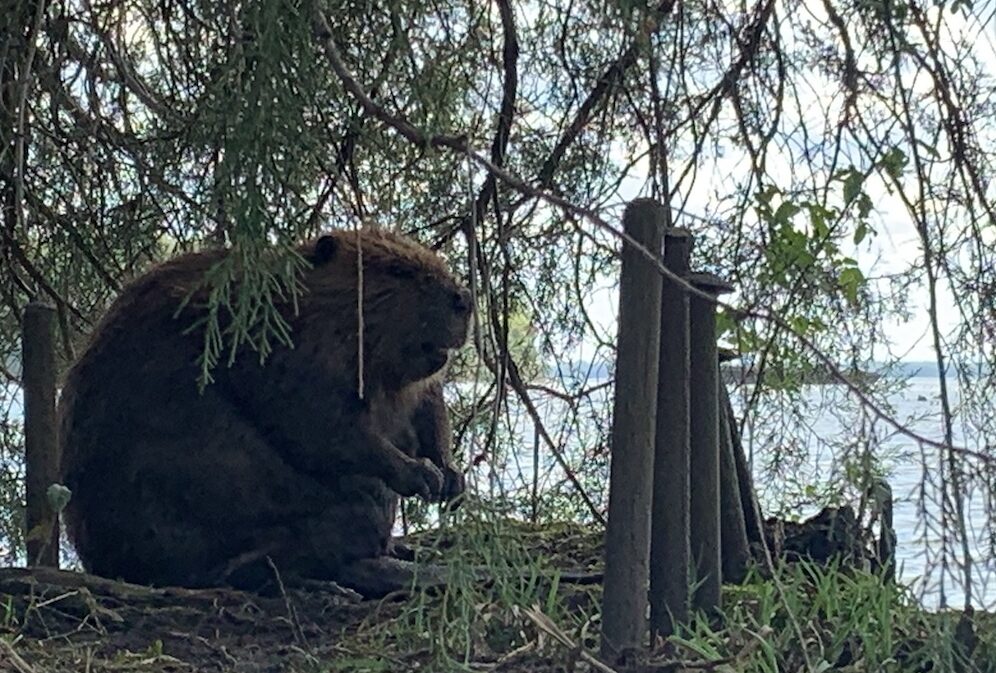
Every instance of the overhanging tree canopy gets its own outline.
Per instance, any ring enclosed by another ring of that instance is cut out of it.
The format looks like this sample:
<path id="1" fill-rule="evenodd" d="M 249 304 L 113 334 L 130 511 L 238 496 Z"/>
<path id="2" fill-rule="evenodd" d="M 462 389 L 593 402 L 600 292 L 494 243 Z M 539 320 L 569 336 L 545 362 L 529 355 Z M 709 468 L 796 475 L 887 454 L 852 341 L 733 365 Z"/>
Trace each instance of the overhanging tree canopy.
<path id="1" fill-rule="evenodd" d="M 345 3 L 280 0 L 67 2 L 19 1 L 0 23 L 0 350 L 6 378 L 16 381 L 17 320 L 28 298 L 46 299 L 59 309 L 63 354 L 68 361 L 119 286 L 156 259 L 199 245 L 229 245 L 237 254 L 204 281 L 215 287 L 218 311 L 234 316 L 234 330 L 205 324 L 204 379 L 240 344 L 263 352 L 290 338 L 270 310 L 273 296 L 294 292 L 299 261 L 288 255 L 267 255 L 325 227 L 388 226 L 400 228 L 443 250 L 479 293 L 481 316 L 474 349 L 485 369 L 475 396 L 462 402 L 466 428 L 481 431 L 474 455 L 492 454 L 511 439 L 498 426 L 506 400 L 531 408 L 533 395 L 553 395 L 575 419 L 598 414 L 598 386 L 576 372 L 541 383 L 530 379 L 507 352 L 509 325 L 528 316 L 545 360 L 564 375 L 570 362 L 612 360 L 612 313 L 589 299 L 593 288 L 612 284 L 620 241 L 611 229 L 625 200 L 642 193 L 672 204 L 674 222 L 696 233 L 698 266 L 721 274 L 739 288 L 722 320 L 725 339 L 752 353 L 758 370 L 779 375 L 753 391 L 753 402 L 772 386 L 793 391 L 803 375 L 891 359 L 886 328 L 910 312 L 923 318 L 925 341 L 940 366 L 955 363 L 963 379 L 958 410 L 942 389 L 940 483 L 926 495 L 943 502 L 938 522 L 958 524 L 961 496 L 973 471 L 989 485 L 995 429 L 991 409 L 996 337 L 993 198 L 994 52 L 990 3 L 848 2 L 723 4 L 623 2 Z M 582 513 L 599 506 L 600 430 L 571 463 L 563 500 Z M 872 381 L 860 384 L 865 418 L 891 417 Z M 970 428 L 973 445 L 952 448 L 956 416 Z M 7 464 L 13 471 L 17 429 L 4 424 Z M 16 501 L 16 480 L 9 474 L 1 498 Z M 936 445 L 925 443 L 925 460 L 936 461 Z M 547 450 L 563 448 L 551 430 Z M 771 443 L 786 444 L 787 427 Z"/>

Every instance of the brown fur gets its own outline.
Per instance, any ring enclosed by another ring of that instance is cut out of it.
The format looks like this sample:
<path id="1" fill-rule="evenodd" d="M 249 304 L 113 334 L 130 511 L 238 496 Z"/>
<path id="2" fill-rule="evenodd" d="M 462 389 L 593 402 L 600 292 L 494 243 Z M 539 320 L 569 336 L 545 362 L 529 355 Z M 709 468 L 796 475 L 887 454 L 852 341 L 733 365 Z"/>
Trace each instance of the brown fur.
<path id="1" fill-rule="evenodd" d="M 200 295 L 174 320 L 178 306 L 225 251 L 186 254 L 156 267 L 126 287 L 95 329 L 88 347 L 67 375 L 59 405 L 64 480 L 73 493 L 66 515 L 70 537 L 89 572 L 135 582 L 199 586 L 251 577 L 266 554 L 283 570 L 312 578 L 334 579 L 345 563 L 387 553 L 398 495 L 448 500 L 463 491 L 462 477 L 451 465 L 450 430 L 441 381 L 448 352 L 466 339 L 470 298 L 435 254 L 406 238 L 380 230 L 362 231 L 364 318 L 364 398 L 357 395 L 357 253 L 355 232 L 337 232 L 301 246 L 299 252 L 315 266 L 302 278 L 306 290 L 296 315 L 288 304 L 279 308 L 293 328 L 294 349 L 278 347 L 262 367 L 255 351 L 241 352 L 231 368 L 222 363 L 214 370 L 215 382 L 198 393 L 196 360 L 204 344 L 202 331 L 183 333 L 202 313 Z"/>

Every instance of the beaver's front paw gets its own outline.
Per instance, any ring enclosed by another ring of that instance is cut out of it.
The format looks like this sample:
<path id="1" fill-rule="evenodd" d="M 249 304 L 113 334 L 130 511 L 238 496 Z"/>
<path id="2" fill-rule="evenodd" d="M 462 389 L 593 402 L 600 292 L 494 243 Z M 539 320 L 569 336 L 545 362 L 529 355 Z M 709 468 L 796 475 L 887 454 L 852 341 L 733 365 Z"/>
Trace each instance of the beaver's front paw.
<path id="1" fill-rule="evenodd" d="M 443 473 L 428 459 L 423 458 L 410 461 L 404 474 L 398 479 L 399 483 L 392 486 L 399 495 L 406 497 L 417 495 L 428 501 L 438 500 L 444 488 L 445 480 Z"/>

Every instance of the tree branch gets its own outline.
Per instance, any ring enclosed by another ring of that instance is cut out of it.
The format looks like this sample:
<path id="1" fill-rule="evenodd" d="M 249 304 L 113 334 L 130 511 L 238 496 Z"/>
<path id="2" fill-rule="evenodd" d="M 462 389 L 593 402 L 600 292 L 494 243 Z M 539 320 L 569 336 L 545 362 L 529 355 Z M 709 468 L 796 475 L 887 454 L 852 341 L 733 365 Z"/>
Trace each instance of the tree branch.
<path id="1" fill-rule="evenodd" d="M 663 265 L 659 254 L 648 250 L 625 233 L 610 225 L 593 210 L 574 204 L 567 199 L 530 185 L 521 178 L 496 165 L 488 159 L 470 149 L 464 136 L 430 135 L 417 128 L 406 120 L 393 115 L 373 102 L 344 65 L 324 17 L 318 14 L 316 20 L 320 29 L 317 34 L 333 69 L 342 81 L 343 85 L 369 113 L 420 147 L 448 148 L 470 158 L 513 188 L 533 198 L 539 199 L 589 221 L 597 227 L 631 246 L 646 259 L 651 262 L 666 279 L 686 292 L 727 311 L 734 319 L 753 318 L 773 323 L 783 329 L 815 356 L 837 382 L 846 387 L 871 413 L 901 434 L 910 438 L 925 446 L 952 451 L 989 463 L 996 463 L 996 459 L 983 451 L 977 451 L 936 441 L 907 428 L 872 400 L 808 337 L 797 332 L 790 324 L 773 313 L 756 309 L 739 309 L 695 287 Z M 761 17 L 767 16 L 773 6 L 773 1 L 769 0 L 762 12 Z M 759 20 L 755 25 L 754 35 L 758 38 L 764 21 Z"/>

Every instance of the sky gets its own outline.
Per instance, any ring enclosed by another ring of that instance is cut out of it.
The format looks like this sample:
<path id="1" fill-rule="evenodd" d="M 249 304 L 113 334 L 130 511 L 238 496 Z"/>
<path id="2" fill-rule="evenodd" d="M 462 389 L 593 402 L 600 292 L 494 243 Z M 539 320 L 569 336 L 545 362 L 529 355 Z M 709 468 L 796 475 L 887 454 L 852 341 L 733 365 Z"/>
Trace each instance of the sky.
<path id="1" fill-rule="evenodd" d="M 876 207 L 871 219 L 878 234 L 852 253 L 862 270 L 868 275 L 898 270 L 907 266 L 921 255 L 918 240 L 913 224 L 899 199 L 887 192 L 880 181 L 872 181 L 868 186 L 869 195 Z M 687 212 L 706 216 L 714 210 L 716 187 L 731 191 L 731 182 L 746 174 L 747 156 L 730 144 L 721 155 L 707 157 L 697 165 L 698 178 L 685 192 Z M 802 121 L 817 135 L 822 134 L 828 108 L 832 119 L 838 113 L 842 97 L 836 76 L 814 72 L 805 77 L 813 86 L 798 88 L 804 120 L 793 119 L 794 111 L 786 108 L 784 124 Z M 927 297 L 925 291 L 917 294 L 913 320 L 906 322 L 895 321 L 885 326 L 895 354 L 908 361 L 928 360 L 934 357 L 926 314 Z M 823 0 L 803 0 L 792 4 L 792 15 L 780 6 L 778 20 L 787 26 L 781 35 L 784 49 L 800 46 L 795 42 L 798 26 L 808 20 L 818 25 L 826 22 Z M 615 336 L 616 294 L 612 288 L 593 291 L 591 313 L 610 339 Z M 978 32 L 978 17 L 992 18 L 994 0 L 985 0 L 974 4 L 972 17 L 944 10 L 944 20 L 954 35 L 965 32 L 974 35 Z M 791 183 L 793 167 L 798 165 L 798 158 L 779 148 L 769 150 L 768 171 L 773 183 L 786 186 Z M 988 29 L 989 40 L 976 40 L 975 56 L 984 62 L 990 72 L 996 73 L 996 28 L 990 25 Z M 639 190 L 646 182 L 647 164 L 644 160 L 635 167 L 635 171 L 623 185 L 619 196 L 624 202 L 641 195 Z M 715 72 L 700 71 L 686 74 L 688 79 L 704 89 L 712 86 L 722 74 L 725 63 L 717 63 Z M 939 310 L 944 324 L 952 324 L 957 318 L 951 295 L 941 296 Z M 915 89 L 923 91 L 931 86 L 929 79 L 911 74 L 911 82 Z M 740 1 L 722 0 L 732 17 L 743 11 Z M 721 113 L 720 125 L 732 118 L 728 102 Z M 630 157 L 618 150 L 617 161 L 628 162 Z M 790 138 L 793 144 L 801 146 L 802 138 Z M 528 16 L 530 4 L 526 2 L 522 10 Z"/>
<path id="2" fill-rule="evenodd" d="M 869 180 L 864 186 L 875 207 L 869 219 L 877 234 L 849 251 L 867 277 L 903 270 L 921 258 L 922 253 L 918 236 L 913 221 L 899 197 L 889 192 L 882 180 Z M 716 202 L 714 192 L 718 186 L 728 188 L 730 181 L 747 172 L 748 156 L 731 145 L 719 156 L 710 156 L 700 160 L 697 167 L 698 177 L 689 189 L 682 190 L 687 197 L 686 211 L 695 215 L 706 215 L 715 210 Z M 904 361 L 934 360 L 935 356 L 928 317 L 928 295 L 924 287 L 912 293 L 911 320 L 903 321 L 897 318 L 884 324 L 883 329 L 892 346 L 892 354 Z M 945 20 L 953 35 L 965 32 L 976 37 L 973 53 L 989 74 L 996 75 L 996 27 L 992 19 L 994 2 L 976 3 L 971 18 L 945 10 Z M 839 113 L 841 97 L 839 83 L 825 75 L 813 73 L 810 78 L 814 86 L 799 90 L 804 118 L 791 119 L 794 111 L 786 110 L 786 122 L 796 121 L 804 123 L 814 135 L 822 134 L 829 108 L 831 120 Z M 593 293 L 590 313 L 609 335 L 614 334 L 617 311 L 616 292 L 611 288 L 603 288 Z M 777 147 L 771 147 L 767 163 L 769 176 L 775 184 L 789 186 L 798 159 Z M 644 161 L 636 165 L 634 173 L 623 184 L 619 196 L 625 202 L 642 195 L 640 191 L 646 180 L 648 164 Z M 938 312 L 941 324 L 947 326 L 955 325 L 960 318 L 949 289 L 941 286 L 938 298 Z M 921 73 L 910 71 L 907 83 L 915 91 L 928 93 L 933 85 L 929 78 Z M 818 21 L 824 16 L 821 2 L 806 0 L 801 6 Z M 989 26 L 982 31 L 989 39 L 980 39 L 979 16 L 989 21 Z M 852 144 L 844 150 L 857 158 L 861 152 Z M 729 105 L 725 105 L 719 121 L 730 117 Z M 620 151 L 617 158 L 621 163 L 631 158 Z M 682 225 L 695 229 L 693 220 Z M 867 165 L 867 160 L 856 166 L 862 169 Z M 941 40 L 950 47 L 951 39 Z"/>

